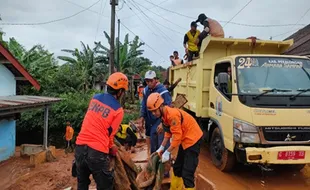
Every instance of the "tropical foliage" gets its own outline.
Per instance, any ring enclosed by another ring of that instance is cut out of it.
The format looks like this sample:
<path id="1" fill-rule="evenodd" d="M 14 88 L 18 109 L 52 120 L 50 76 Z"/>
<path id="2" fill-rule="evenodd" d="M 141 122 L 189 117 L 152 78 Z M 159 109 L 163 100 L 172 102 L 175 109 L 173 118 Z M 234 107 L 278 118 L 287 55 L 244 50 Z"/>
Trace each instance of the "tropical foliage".
<path id="1" fill-rule="evenodd" d="M 106 80 L 108 76 L 108 61 L 109 49 L 99 42 L 95 42 L 92 46 L 81 42 L 81 47 L 73 49 L 62 49 L 63 55 L 59 56 L 55 58 L 54 54 L 49 51 L 42 45 L 35 45 L 31 48 L 27 49 L 14 38 L 10 38 L 6 41 L 2 40 L 2 31 L 0 34 L 0 42 L 9 49 L 9 50 L 23 65 L 31 74 L 35 78 L 39 81 L 41 87 L 40 91 L 36 91 L 33 87 L 27 86 L 19 87 L 18 94 L 36 95 L 40 95 L 56 97 L 60 97 L 62 101 L 51 108 L 49 120 L 49 125 L 51 130 L 64 131 L 64 123 L 69 120 L 78 132 L 90 99 L 94 94 L 100 92 L 94 88 L 97 82 L 101 82 Z M 142 56 L 144 52 L 142 48 L 144 44 L 140 41 L 137 35 L 131 42 L 129 39 L 128 33 L 122 42 L 119 42 L 120 52 L 120 60 L 117 59 L 117 53 L 115 53 L 115 64 L 118 70 L 125 73 L 131 80 L 132 74 L 140 74 L 142 77 L 147 69 L 154 69 L 158 74 L 165 69 L 163 68 L 152 66 L 152 62 L 147 58 Z M 43 114 L 42 110 L 24 112 L 17 124 L 17 131 L 41 130 L 43 125 Z M 134 117 L 129 114 L 125 114 L 125 118 L 126 122 Z M 109 42 L 109 35 L 105 33 L 107 42 Z"/>

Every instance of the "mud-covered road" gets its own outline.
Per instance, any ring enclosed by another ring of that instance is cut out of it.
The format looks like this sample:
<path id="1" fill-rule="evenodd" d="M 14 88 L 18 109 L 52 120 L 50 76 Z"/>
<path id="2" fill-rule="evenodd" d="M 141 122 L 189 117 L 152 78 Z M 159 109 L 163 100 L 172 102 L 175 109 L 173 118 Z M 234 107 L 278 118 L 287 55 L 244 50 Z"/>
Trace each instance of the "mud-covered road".
<path id="1" fill-rule="evenodd" d="M 198 173 L 202 174 L 214 184 L 217 190 L 255 190 L 259 189 L 278 190 L 310 190 L 310 167 L 306 166 L 301 172 L 293 172 L 285 171 L 279 172 L 274 171 L 270 172 L 263 172 L 259 167 L 255 166 L 250 166 L 238 165 L 235 172 L 229 173 L 224 173 L 220 171 L 215 167 L 213 165 L 206 147 L 202 147 L 200 155 L 199 165 L 198 169 Z"/>
<path id="2" fill-rule="evenodd" d="M 257 166 L 238 166 L 236 171 L 232 173 L 225 173 L 221 172 L 213 166 L 206 148 L 202 146 L 197 173 L 202 174 L 214 184 L 217 190 L 258 190 L 262 189 L 275 190 L 310 190 L 310 167 L 308 166 L 304 168 L 301 172 L 296 172 L 294 173 L 286 171 L 280 172 L 262 172 Z M 29 160 L 20 158 L 17 153 L 16 157 L 0 164 L 0 189 L 19 190 L 26 190 L 30 189 L 37 190 L 51 190 L 49 189 L 61 190 L 68 187 L 72 187 L 76 190 L 76 179 L 71 177 L 71 165 L 73 157 L 73 154 L 65 155 L 63 150 L 57 150 L 57 154 L 58 162 L 45 163 L 36 168 L 31 168 L 28 166 Z M 136 161 L 143 160 L 146 154 L 144 154 L 145 148 L 137 148 L 138 151 L 141 151 L 135 159 Z M 90 187 L 94 188 L 95 186 L 93 181 Z"/>

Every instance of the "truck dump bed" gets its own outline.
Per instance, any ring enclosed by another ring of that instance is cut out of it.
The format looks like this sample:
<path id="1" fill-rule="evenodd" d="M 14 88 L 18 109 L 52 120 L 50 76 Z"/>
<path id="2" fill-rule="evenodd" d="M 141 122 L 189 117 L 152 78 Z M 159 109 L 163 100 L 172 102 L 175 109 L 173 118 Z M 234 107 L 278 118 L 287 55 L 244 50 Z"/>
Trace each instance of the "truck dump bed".
<path id="1" fill-rule="evenodd" d="M 268 54 L 279 55 L 289 48 L 293 44 L 293 40 L 283 41 L 258 40 L 246 39 L 220 38 L 208 37 L 202 43 L 200 54 L 200 58 L 189 63 L 188 63 L 170 68 L 169 80 L 171 84 L 179 78 L 183 79 L 173 91 L 173 99 L 175 99 L 177 94 L 184 94 L 188 101 L 184 108 L 185 108 L 195 113 L 197 117 L 202 117 L 204 118 L 209 117 L 208 111 L 209 97 L 210 74 L 216 60 L 220 58 L 223 58 L 228 56 L 246 54 Z"/>

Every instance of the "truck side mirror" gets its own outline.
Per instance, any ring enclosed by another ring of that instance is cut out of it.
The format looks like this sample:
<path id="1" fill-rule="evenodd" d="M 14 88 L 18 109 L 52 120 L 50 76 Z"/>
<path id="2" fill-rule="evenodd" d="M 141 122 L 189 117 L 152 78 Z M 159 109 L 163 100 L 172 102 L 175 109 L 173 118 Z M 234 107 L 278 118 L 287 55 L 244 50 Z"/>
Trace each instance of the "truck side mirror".
<path id="1" fill-rule="evenodd" d="M 219 90 L 226 94 L 227 92 L 228 94 L 228 84 L 229 78 L 228 73 L 222 72 L 220 74 L 219 72 L 217 79 L 218 77 L 218 86 Z"/>

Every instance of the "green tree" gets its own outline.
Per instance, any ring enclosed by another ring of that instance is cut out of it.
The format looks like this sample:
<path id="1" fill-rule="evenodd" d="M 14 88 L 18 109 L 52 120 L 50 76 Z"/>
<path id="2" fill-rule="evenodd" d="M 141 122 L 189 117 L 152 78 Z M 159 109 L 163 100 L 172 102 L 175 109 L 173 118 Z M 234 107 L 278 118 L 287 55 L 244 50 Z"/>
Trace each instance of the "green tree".
<path id="1" fill-rule="evenodd" d="M 61 51 L 69 53 L 73 56 L 72 57 L 64 56 L 59 56 L 57 57 L 61 60 L 66 61 L 67 64 L 71 65 L 73 69 L 78 71 L 82 78 L 82 87 L 84 91 L 85 92 L 90 89 L 95 87 L 95 82 L 103 78 L 107 77 L 108 73 L 108 68 L 107 64 L 108 64 L 106 56 L 103 55 L 97 56 L 98 47 L 100 43 L 95 45 L 96 46 L 92 49 L 87 45 L 85 45 L 82 41 L 81 43 L 82 48 L 81 52 L 77 47 L 73 50 L 64 49 Z"/>
<path id="2" fill-rule="evenodd" d="M 15 38 L 9 38 L 9 41 L 3 41 L 3 43 L 6 47 L 14 56 L 41 85 L 41 89 L 39 92 L 28 86 L 18 86 L 18 92 L 24 94 L 38 95 L 44 92 L 50 88 L 50 84 L 54 82 L 54 77 L 57 71 L 57 62 L 53 56 L 49 51 L 44 49 L 44 47 L 40 45 L 36 45 L 32 47 L 32 48 L 28 50 L 18 42 L 17 42 Z"/>
<path id="3" fill-rule="evenodd" d="M 151 67 L 152 63 L 149 59 L 142 57 L 144 50 L 140 49 L 144 44 L 142 41 L 141 43 L 138 36 L 137 36 L 131 41 L 129 41 L 129 36 L 130 35 L 126 34 L 124 40 L 124 42 L 119 42 L 120 52 L 120 56 L 119 63 L 117 59 L 117 54 L 115 54 L 115 64 L 119 71 L 124 73 L 130 77 L 134 74 L 140 73 L 146 71 Z M 97 52 L 103 56 L 107 56 L 109 52 L 109 49 L 101 44 L 98 44 L 99 49 Z M 104 32 L 106 38 L 110 43 L 110 38 L 108 34 Z M 113 51 L 117 52 L 117 48 Z M 118 43 L 118 39 L 116 39 L 117 44 Z"/>
<path id="4" fill-rule="evenodd" d="M 81 42 L 81 48 L 76 48 L 72 50 L 62 50 L 69 56 L 58 56 L 59 59 L 65 61 L 63 65 L 59 65 L 53 54 L 47 50 L 41 45 L 36 45 L 29 49 L 20 44 L 16 39 L 11 38 L 7 41 L 1 41 L 9 50 L 41 85 L 41 91 L 35 91 L 31 86 L 22 87 L 20 93 L 26 95 L 42 95 L 62 98 L 62 101 L 52 106 L 50 110 L 49 123 L 50 131 L 57 131 L 64 133 L 65 122 L 70 121 L 78 133 L 90 99 L 97 92 L 92 89 L 97 81 L 104 81 L 108 76 L 108 61 L 109 49 L 103 46 L 100 42 L 96 42 L 93 48 Z M 120 70 L 126 74 L 131 79 L 133 74 L 139 74 L 143 75 L 146 71 L 152 67 L 152 62 L 143 56 L 143 52 L 142 48 L 144 44 L 136 36 L 131 42 L 128 35 L 126 35 L 123 42 L 120 42 L 120 51 L 121 57 L 118 65 Z M 38 131 L 42 130 L 43 124 L 43 110 L 36 110 L 23 113 L 21 118 L 17 123 L 17 130 L 20 131 Z M 135 118 L 136 116 L 132 116 L 132 111 L 126 113 L 125 122 Z M 62 138 L 61 134 L 59 137 Z"/>
<path id="5" fill-rule="evenodd" d="M 115 64 L 118 71 L 122 72 L 127 75 L 130 81 L 131 86 L 130 89 L 130 96 L 133 103 L 134 101 L 134 94 L 133 75 L 143 73 L 149 69 L 152 64 L 152 63 L 149 59 L 142 57 L 144 50 L 140 49 L 144 44 L 144 43 L 140 41 L 138 36 L 134 36 L 136 37 L 131 41 L 129 41 L 129 36 L 127 33 L 122 44 L 117 38 L 116 42 L 119 43 L 119 48 L 120 54 L 119 61 L 117 58 L 117 54 L 115 54 Z M 97 52 L 103 56 L 104 56 L 108 55 L 109 51 L 109 49 L 101 44 L 97 44 L 99 48 Z M 110 43 L 110 37 L 105 31 L 104 33 L 106 38 L 109 43 Z M 114 51 L 117 52 L 117 50 L 115 47 Z M 124 103 L 123 106 L 125 106 Z"/>

